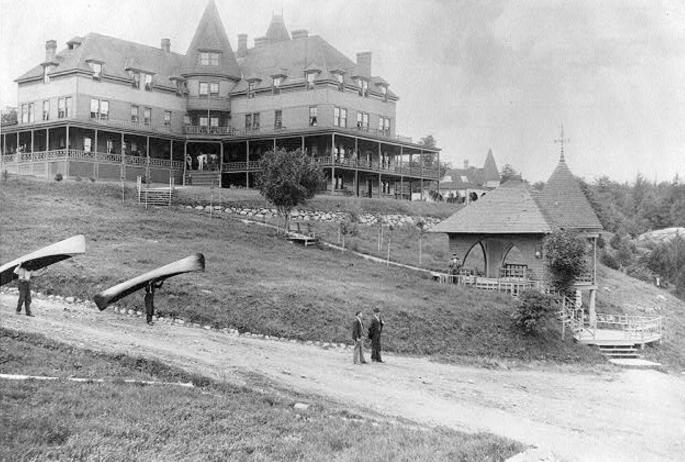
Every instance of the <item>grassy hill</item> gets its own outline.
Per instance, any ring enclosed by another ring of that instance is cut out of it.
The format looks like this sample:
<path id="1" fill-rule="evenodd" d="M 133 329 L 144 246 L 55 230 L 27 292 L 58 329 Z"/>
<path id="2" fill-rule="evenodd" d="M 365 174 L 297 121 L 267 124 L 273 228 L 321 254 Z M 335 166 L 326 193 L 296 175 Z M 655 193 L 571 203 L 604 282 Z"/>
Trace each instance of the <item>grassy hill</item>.
<path id="1" fill-rule="evenodd" d="M 373 307 L 379 306 L 385 312 L 386 328 L 384 342 L 387 349 L 402 353 L 428 355 L 448 361 L 474 362 L 484 358 L 594 363 L 603 361 L 598 354 L 571 341 L 562 342 L 553 325 L 547 336 L 523 337 L 511 329 L 510 315 L 514 307 L 514 301 L 507 296 L 437 284 L 413 272 L 371 263 L 338 251 L 303 248 L 285 241 L 271 229 L 242 223 L 223 215 L 215 219 L 184 208 L 146 210 L 131 201 L 122 203 L 118 185 L 65 182 L 57 183 L 33 179 L 9 177 L 0 191 L 2 237 L 0 241 L 0 254 L 7 260 L 52 242 L 80 233 L 87 235 L 88 254 L 53 266 L 42 276 L 35 278 L 34 289 L 42 292 L 90 298 L 99 291 L 141 273 L 196 252 L 206 255 L 207 273 L 182 275 L 167 282 L 156 298 L 158 312 L 218 326 L 233 326 L 245 331 L 309 340 L 348 342 L 354 311 L 362 310 L 369 315 Z M 143 304 L 143 293 L 128 296 L 121 305 L 140 309 Z"/>

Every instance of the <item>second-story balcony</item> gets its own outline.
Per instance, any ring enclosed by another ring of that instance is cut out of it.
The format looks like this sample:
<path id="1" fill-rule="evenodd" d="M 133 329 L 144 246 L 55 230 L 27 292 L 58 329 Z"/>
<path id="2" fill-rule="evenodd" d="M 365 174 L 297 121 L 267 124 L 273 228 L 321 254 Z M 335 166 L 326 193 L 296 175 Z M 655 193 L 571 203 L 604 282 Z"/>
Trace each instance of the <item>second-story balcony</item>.
<path id="1" fill-rule="evenodd" d="M 230 100 L 228 97 L 212 96 L 186 96 L 187 105 L 187 109 L 191 111 L 197 110 L 198 111 L 230 111 Z"/>

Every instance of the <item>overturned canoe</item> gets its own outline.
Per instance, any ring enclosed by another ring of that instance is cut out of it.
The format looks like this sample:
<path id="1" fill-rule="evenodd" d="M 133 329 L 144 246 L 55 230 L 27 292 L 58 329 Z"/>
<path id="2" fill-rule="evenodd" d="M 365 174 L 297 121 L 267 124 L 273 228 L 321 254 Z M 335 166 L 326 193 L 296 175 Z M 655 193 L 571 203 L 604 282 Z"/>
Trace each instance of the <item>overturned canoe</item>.
<path id="1" fill-rule="evenodd" d="M 82 235 L 78 235 L 50 245 L 20 257 L 6 264 L 0 266 L 0 286 L 9 283 L 18 276 L 13 272 L 20 263 L 28 270 L 35 271 L 64 260 L 70 258 L 75 255 L 85 253 L 86 249 L 85 237 Z"/>
<path id="2" fill-rule="evenodd" d="M 203 254 L 198 253 L 158 268 L 112 287 L 101 292 L 95 295 L 93 299 L 100 310 L 104 310 L 108 305 L 115 302 L 120 299 L 145 287 L 148 283 L 162 281 L 173 276 L 190 272 L 203 272 L 205 269 L 205 259 Z"/>

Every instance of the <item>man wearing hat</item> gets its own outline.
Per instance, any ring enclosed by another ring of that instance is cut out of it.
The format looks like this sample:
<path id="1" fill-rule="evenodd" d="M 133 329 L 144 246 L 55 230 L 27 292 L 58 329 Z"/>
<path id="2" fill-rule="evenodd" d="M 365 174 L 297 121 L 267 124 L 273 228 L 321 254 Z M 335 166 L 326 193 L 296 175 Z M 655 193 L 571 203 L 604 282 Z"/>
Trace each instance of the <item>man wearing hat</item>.
<path id="1" fill-rule="evenodd" d="M 369 339 L 371 339 L 372 347 L 371 360 L 382 363 L 384 362 L 381 358 L 381 335 L 384 323 L 380 315 L 380 309 L 377 307 L 373 309 L 374 314 L 368 334 Z"/>
<path id="2" fill-rule="evenodd" d="M 363 345 L 362 334 L 363 330 L 362 315 L 362 311 L 355 312 L 355 319 L 352 326 L 352 339 L 354 343 L 353 360 L 354 364 L 365 364 L 366 360 L 364 359 L 363 350 Z"/>

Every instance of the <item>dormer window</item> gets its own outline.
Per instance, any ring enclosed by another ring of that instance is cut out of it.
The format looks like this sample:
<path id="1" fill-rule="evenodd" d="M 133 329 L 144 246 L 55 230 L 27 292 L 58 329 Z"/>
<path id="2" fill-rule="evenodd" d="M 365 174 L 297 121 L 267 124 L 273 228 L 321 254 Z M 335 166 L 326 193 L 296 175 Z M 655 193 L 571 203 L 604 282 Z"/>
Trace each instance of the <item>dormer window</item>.
<path id="1" fill-rule="evenodd" d="M 379 87 L 384 100 L 385 101 L 387 102 L 388 98 L 388 90 L 387 86 L 383 85 Z"/>
<path id="2" fill-rule="evenodd" d="M 358 79 L 359 93 L 360 96 L 367 97 L 368 95 L 368 81 L 364 79 Z"/>
<path id="3" fill-rule="evenodd" d="M 219 83 L 217 82 L 213 82 L 215 83 L 210 83 L 209 88 L 209 92 L 210 96 L 219 96 Z"/>
<path id="4" fill-rule="evenodd" d="M 338 89 L 340 91 L 344 91 L 344 77 L 342 73 L 338 73 L 337 75 Z"/>
<path id="5" fill-rule="evenodd" d="M 140 85 L 141 77 L 139 72 L 131 71 L 130 70 L 130 74 L 132 79 L 132 87 L 138 89 L 140 88 Z"/>
<path id="6" fill-rule="evenodd" d="M 209 92 L 209 84 L 206 82 L 200 82 L 199 87 L 199 95 L 202 96 L 208 96 Z"/>
<path id="7" fill-rule="evenodd" d="M 144 78 L 144 89 L 147 91 L 152 91 L 152 74 L 145 73 L 143 74 Z"/>
<path id="8" fill-rule="evenodd" d="M 52 66 L 46 65 L 43 69 L 43 80 L 44 84 L 48 84 L 50 81 L 49 71 L 50 73 L 52 69 Z"/>
<path id="9" fill-rule="evenodd" d="M 255 85 L 256 85 L 254 81 L 250 81 L 252 82 L 248 82 L 248 86 L 247 95 L 248 98 L 254 98 L 255 96 Z"/>
<path id="10" fill-rule="evenodd" d="M 282 81 L 282 77 L 278 76 L 273 78 L 273 87 L 272 87 L 274 96 L 275 95 L 280 94 L 280 88 Z"/>
<path id="11" fill-rule="evenodd" d="M 200 61 L 200 65 L 204 65 L 219 66 L 219 53 L 215 52 L 201 52 L 199 57 Z"/>
<path id="12" fill-rule="evenodd" d="M 93 72 L 93 79 L 100 79 L 102 76 L 102 63 L 97 62 L 93 61 L 89 61 L 88 64 Z"/>
<path id="13" fill-rule="evenodd" d="M 187 86 L 185 81 L 181 80 L 177 80 L 176 83 L 176 94 L 179 96 L 183 96 L 187 90 Z"/>
<path id="14" fill-rule="evenodd" d="M 316 86 L 315 85 L 316 72 L 309 72 L 306 74 L 307 88 L 308 89 L 312 89 Z"/>

